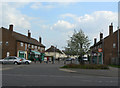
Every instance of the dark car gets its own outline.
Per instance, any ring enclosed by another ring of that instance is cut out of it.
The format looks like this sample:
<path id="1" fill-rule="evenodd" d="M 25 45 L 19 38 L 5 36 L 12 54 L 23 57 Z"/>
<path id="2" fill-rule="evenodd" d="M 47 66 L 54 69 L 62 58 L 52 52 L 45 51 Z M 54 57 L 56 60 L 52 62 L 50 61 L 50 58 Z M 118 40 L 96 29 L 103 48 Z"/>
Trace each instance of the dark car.
<path id="1" fill-rule="evenodd" d="M 67 58 L 66 61 L 70 61 L 74 59 L 72 58 Z"/>

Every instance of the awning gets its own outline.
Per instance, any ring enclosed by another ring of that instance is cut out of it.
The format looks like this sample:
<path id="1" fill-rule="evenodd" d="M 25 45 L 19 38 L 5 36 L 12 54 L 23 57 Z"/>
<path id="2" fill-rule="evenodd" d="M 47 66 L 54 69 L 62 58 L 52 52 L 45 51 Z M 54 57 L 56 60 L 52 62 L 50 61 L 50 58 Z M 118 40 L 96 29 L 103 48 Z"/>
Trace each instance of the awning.
<path id="1" fill-rule="evenodd" d="M 24 51 L 19 51 L 20 54 L 24 54 L 26 52 Z"/>
<path id="2" fill-rule="evenodd" d="M 34 54 L 41 55 L 41 53 L 36 51 L 30 51 L 33 52 Z"/>

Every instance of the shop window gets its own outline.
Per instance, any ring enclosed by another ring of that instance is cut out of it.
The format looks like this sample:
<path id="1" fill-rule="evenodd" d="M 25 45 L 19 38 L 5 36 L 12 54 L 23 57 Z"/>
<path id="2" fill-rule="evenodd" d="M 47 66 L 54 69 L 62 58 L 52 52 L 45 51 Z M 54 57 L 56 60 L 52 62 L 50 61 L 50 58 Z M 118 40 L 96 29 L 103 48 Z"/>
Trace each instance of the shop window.
<path id="1" fill-rule="evenodd" d="M 23 47 L 23 42 L 19 43 L 21 44 L 21 47 Z"/>

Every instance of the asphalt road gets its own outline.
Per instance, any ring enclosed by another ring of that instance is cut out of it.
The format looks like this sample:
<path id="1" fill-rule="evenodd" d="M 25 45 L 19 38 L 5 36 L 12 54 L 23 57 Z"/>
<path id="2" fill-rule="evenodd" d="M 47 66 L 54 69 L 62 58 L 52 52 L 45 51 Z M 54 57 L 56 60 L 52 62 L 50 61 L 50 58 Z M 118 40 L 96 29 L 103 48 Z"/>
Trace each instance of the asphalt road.
<path id="1" fill-rule="evenodd" d="M 37 63 L 35 64 L 33 63 L 29 65 L 3 65 L 2 68 L 2 86 L 118 86 L 118 78 L 116 77 L 107 77 L 99 76 L 89 75 L 79 74 L 72 72 L 74 73 L 67 72 L 63 72 L 65 71 L 59 70 L 60 65 L 61 66 L 63 66 L 63 64 L 43 64 Z"/>

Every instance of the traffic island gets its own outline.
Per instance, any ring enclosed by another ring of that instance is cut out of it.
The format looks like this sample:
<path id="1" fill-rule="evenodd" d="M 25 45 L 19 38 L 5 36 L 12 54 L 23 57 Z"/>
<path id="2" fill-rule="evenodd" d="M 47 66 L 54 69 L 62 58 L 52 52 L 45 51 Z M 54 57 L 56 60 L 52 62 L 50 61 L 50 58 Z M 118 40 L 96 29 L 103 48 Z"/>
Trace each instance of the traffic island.
<path id="1" fill-rule="evenodd" d="M 80 65 L 72 64 L 68 64 L 66 65 L 62 67 L 61 66 L 59 70 L 66 72 L 79 74 L 92 76 L 96 76 L 111 77 L 118 77 L 118 70 L 120 69 L 112 67 L 105 65 L 88 64 L 82 65 L 78 64 Z"/>
<path id="2" fill-rule="evenodd" d="M 84 69 L 108 69 L 110 68 L 106 65 L 96 64 L 66 64 L 68 65 L 64 65 L 64 66 L 60 68 L 71 68 Z"/>

